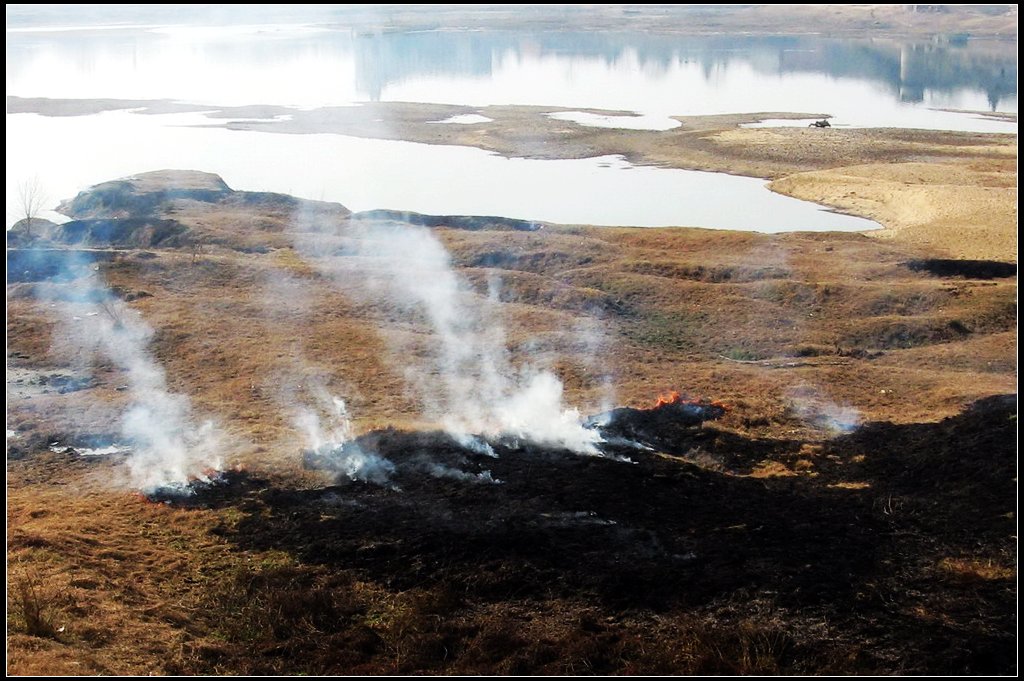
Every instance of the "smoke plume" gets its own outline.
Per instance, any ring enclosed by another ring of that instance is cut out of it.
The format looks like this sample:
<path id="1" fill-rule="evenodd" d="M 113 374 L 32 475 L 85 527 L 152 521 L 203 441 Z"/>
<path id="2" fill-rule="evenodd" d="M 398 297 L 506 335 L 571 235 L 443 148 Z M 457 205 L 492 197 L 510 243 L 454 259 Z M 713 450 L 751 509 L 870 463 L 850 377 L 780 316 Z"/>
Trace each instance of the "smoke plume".
<path id="1" fill-rule="evenodd" d="M 126 462 L 130 485 L 144 492 L 156 491 L 189 493 L 191 481 L 208 481 L 211 475 L 222 468 L 221 439 L 218 430 L 211 421 L 196 422 L 188 396 L 171 392 L 168 387 L 165 372 L 148 350 L 154 332 L 139 313 L 114 296 L 96 272 L 92 271 L 89 276 L 75 283 L 77 293 L 74 300 L 58 300 L 55 304 L 64 317 L 64 324 L 73 326 L 74 342 L 89 354 L 101 356 L 124 372 L 130 404 L 121 421 L 121 434 L 132 448 Z"/>
<path id="2" fill-rule="evenodd" d="M 296 426 L 305 436 L 307 449 L 330 461 L 331 467 L 351 479 L 383 485 L 387 483 L 396 467 L 388 460 L 374 453 L 364 451 L 354 440 L 354 430 L 344 400 L 328 393 L 321 385 L 308 390 L 314 401 L 314 406 L 301 406 L 297 408 L 294 421 Z"/>
<path id="3" fill-rule="evenodd" d="M 326 273 L 334 276 L 350 295 L 370 295 L 375 303 L 386 301 L 410 317 L 421 320 L 431 329 L 433 342 L 427 358 L 421 359 L 406 352 L 408 382 L 421 398 L 426 416 L 440 423 L 456 440 L 483 454 L 494 454 L 487 445 L 474 436 L 489 438 L 511 437 L 586 454 L 599 454 L 600 434 L 583 426 L 578 411 L 564 405 L 562 382 L 551 372 L 536 366 L 512 367 L 497 301 L 496 281 L 490 282 L 490 296 L 479 296 L 453 268 L 450 255 L 438 238 L 428 229 L 405 224 L 355 220 L 340 252 L 348 256 L 340 266 L 337 258 L 324 257 L 324 241 L 316 238 L 302 239 L 298 247 Z M 356 287 L 349 277 L 353 268 L 360 276 Z"/>
<path id="4" fill-rule="evenodd" d="M 484 470 L 478 473 L 473 473 L 425 459 L 416 463 L 414 467 L 427 474 L 437 478 L 446 478 L 471 483 L 500 485 L 505 483 L 501 480 L 494 478 L 490 470 Z"/>
<path id="5" fill-rule="evenodd" d="M 813 386 L 802 384 L 790 390 L 790 403 L 792 411 L 802 420 L 814 427 L 833 433 L 842 434 L 852 432 L 861 422 L 860 412 L 854 406 L 837 404 L 821 390 Z"/>
<path id="6" fill-rule="evenodd" d="M 350 479 L 379 484 L 386 484 L 395 470 L 390 461 L 363 450 L 354 443 L 355 431 L 347 404 L 344 399 L 335 395 L 327 382 L 338 377 L 305 357 L 301 335 L 294 335 L 291 340 L 286 357 L 270 380 L 272 393 L 284 413 L 290 413 L 292 425 L 302 434 L 305 448 L 329 464 L 330 469 L 341 473 Z M 313 312 L 311 303 L 314 293 L 302 279 L 278 270 L 270 270 L 264 274 L 261 298 L 268 318 L 275 323 L 287 323 L 298 329 Z M 341 391 L 349 396 L 351 388 L 346 386 Z"/>

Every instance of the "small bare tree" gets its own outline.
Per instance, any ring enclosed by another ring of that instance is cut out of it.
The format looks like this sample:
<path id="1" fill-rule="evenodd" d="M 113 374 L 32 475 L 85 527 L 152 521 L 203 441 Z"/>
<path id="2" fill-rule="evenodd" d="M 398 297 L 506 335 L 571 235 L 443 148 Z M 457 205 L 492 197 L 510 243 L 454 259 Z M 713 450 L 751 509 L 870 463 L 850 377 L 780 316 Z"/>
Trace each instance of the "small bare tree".
<path id="1" fill-rule="evenodd" d="M 18 187 L 18 195 L 20 212 L 19 217 L 25 221 L 25 233 L 27 237 L 31 237 L 32 222 L 36 219 L 47 203 L 48 199 L 38 176 L 33 176 L 22 181 Z"/>
<path id="2" fill-rule="evenodd" d="M 203 253 L 203 241 L 201 237 L 196 237 L 190 242 L 191 259 L 190 266 L 194 267 L 197 261 L 199 255 Z"/>
<path id="3" fill-rule="evenodd" d="M 98 304 L 101 308 L 111 320 L 115 329 L 119 330 L 123 328 L 123 319 L 116 302 L 113 298 L 103 298 L 98 301 Z"/>

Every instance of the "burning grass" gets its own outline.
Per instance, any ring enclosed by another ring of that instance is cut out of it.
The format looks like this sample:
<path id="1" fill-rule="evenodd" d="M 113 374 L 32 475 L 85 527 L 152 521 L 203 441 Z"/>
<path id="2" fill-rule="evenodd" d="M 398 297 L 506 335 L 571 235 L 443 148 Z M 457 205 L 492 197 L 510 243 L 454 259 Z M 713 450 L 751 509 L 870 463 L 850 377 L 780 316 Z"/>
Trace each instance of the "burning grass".
<path id="1" fill-rule="evenodd" d="M 175 203 L 175 218 L 199 236 L 216 236 L 202 252 L 158 248 L 144 253 L 110 251 L 96 265 L 118 300 L 153 327 L 148 357 L 166 372 L 166 393 L 190 395 L 194 413 L 216 415 L 225 428 L 224 473 L 213 475 L 198 466 L 174 485 L 134 498 L 115 485 L 125 454 L 83 457 L 48 445 L 89 446 L 89 435 L 119 433 L 119 418 L 132 404 L 125 367 L 107 357 L 70 391 L 61 380 L 9 385 L 8 559 L 33 580 L 10 592 L 9 673 L 329 674 L 354 673 L 1011 673 L 1015 667 L 1013 557 L 1015 400 L 987 399 L 961 414 L 962 404 L 1015 388 L 1013 280 L 953 280 L 902 266 L 920 254 L 854 235 L 779 235 L 547 227 L 535 232 L 435 228 L 467 282 L 465 296 L 494 306 L 475 329 L 504 328 L 502 360 L 534 372 L 507 376 L 506 390 L 479 393 L 496 405 L 546 372 L 563 380 L 556 415 L 605 412 L 585 424 L 603 457 L 512 432 L 448 428 L 423 415 L 424 398 L 444 377 L 437 370 L 410 382 L 409 366 L 430 366 L 445 326 L 389 297 L 361 298 L 352 238 L 329 234 L 322 255 L 296 249 L 277 208 L 235 242 L 231 228 L 265 202 L 207 205 Z M 9 287 L 9 364 L 38 376 L 74 375 L 90 363 L 53 345 L 81 337 L 80 320 L 60 318 L 37 295 L 68 303 L 74 283 Z M 321 408 L 316 395 L 343 396 L 351 417 L 343 437 L 325 437 L 321 448 L 304 439 L 294 407 Z M 351 447 L 393 465 L 382 481 L 359 474 Z M 654 393 L 673 386 L 716 401 Z M 270 253 L 252 249 L 265 235 Z"/>
<path id="2" fill-rule="evenodd" d="M 633 450 L 634 465 L 536 448 L 503 452 L 485 463 L 504 484 L 496 486 L 431 476 L 422 463 L 474 459 L 444 434 L 383 431 L 360 438 L 361 445 L 399 463 L 399 489 L 348 481 L 302 490 L 291 480 L 236 473 L 192 493 L 132 507 L 102 494 L 73 502 L 74 515 L 31 510 L 63 493 L 42 483 L 25 487 L 19 478 L 42 463 L 24 460 L 14 469 L 10 552 L 21 564 L 50 565 L 42 574 L 49 586 L 38 610 L 42 623 L 67 628 L 54 639 L 63 650 L 96 650 L 87 669 L 108 673 L 138 671 L 147 651 L 172 649 L 152 671 L 167 673 L 766 673 L 848 669 L 858 627 L 894 619 L 890 604 L 908 599 L 900 575 L 881 576 L 876 567 L 921 550 L 919 541 L 934 542 L 937 536 L 921 530 L 915 509 L 929 497 L 928 485 L 912 492 L 888 468 L 902 466 L 903 453 L 933 451 L 936 441 L 960 442 L 958 433 L 988 432 L 996 443 L 1013 429 L 1006 407 L 992 404 L 947 423 L 837 442 L 817 453 L 826 480 L 860 471 L 873 487 L 837 489 L 832 495 L 811 479 L 769 478 L 753 481 L 682 465 L 677 460 Z M 941 673 L 962 667 L 999 669 L 1013 656 L 1013 641 L 1000 634 L 1012 602 L 994 597 L 1011 582 L 1012 564 L 995 554 L 960 562 L 941 557 L 975 544 L 975 536 L 942 535 L 933 564 L 956 578 L 947 589 L 982 589 L 988 619 L 965 632 L 939 627 L 916 639 L 923 617 L 901 614 L 893 645 L 906 669 Z M 728 437 L 717 429 L 695 424 L 674 444 L 679 453 L 701 448 L 716 457 L 756 452 L 765 444 Z M 69 670 L 55 653 L 27 647 L 18 633 L 11 641 L 13 670 Z M 1012 508 L 1012 487 L 993 495 L 964 497 L 944 508 L 939 525 L 979 516 L 964 512 L 983 498 Z M 888 649 L 878 648 L 855 663 L 860 672 L 887 669 Z M 775 442 L 778 456 L 802 456 L 811 450 L 797 443 Z M 111 610 L 106 599 L 132 584 L 125 608 Z M 64 455 L 54 455 L 55 475 L 75 474 Z M 814 624 L 825 618 L 845 633 L 841 640 Z M 776 593 L 738 604 L 731 593 Z M 989 566 L 981 581 L 959 577 L 977 566 Z M 996 653 L 962 656 L 980 642 Z M 949 655 L 935 656 L 934 641 L 945 640 Z M 60 567 L 70 559 L 79 565 L 70 575 Z M 30 639 L 52 631 L 24 628 Z M 851 453 L 871 450 L 870 460 Z"/>
<path id="3" fill-rule="evenodd" d="M 535 446 L 501 452 L 485 463 L 502 485 L 481 485 L 462 478 L 433 476 L 422 462 L 481 463 L 444 433 L 379 431 L 358 439 L 361 447 L 397 463 L 396 485 L 380 486 L 346 478 L 302 489 L 293 478 L 236 473 L 191 495 L 133 507 L 115 504 L 108 494 L 74 501 L 75 515 L 32 512 L 39 500 L 61 495 L 57 489 L 18 483 L 34 464 L 18 462 L 9 518 L 18 538 L 9 548 L 17 562 L 47 565 L 40 577 L 51 589 L 42 609 L 47 621 L 66 626 L 56 644 L 72 650 L 92 645 L 98 670 L 139 670 L 124 647 L 131 635 L 169 653 L 154 670 L 166 673 L 617 673 L 809 673 L 840 669 L 870 673 L 891 668 L 893 654 L 908 673 L 1006 669 L 1015 655 L 1012 627 L 1012 520 L 996 528 L 991 520 L 1013 505 L 1013 487 L 999 482 L 998 467 L 981 480 L 988 494 L 950 497 L 936 508 L 931 483 L 899 475 L 907 460 L 981 436 L 991 439 L 993 460 L 1012 463 L 1013 402 L 990 401 L 943 423 L 870 430 L 814 448 L 787 441 L 765 443 L 729 435 L 707 424 L 656 435 L 680 456 L 633 450 L 634 465 Z M 814 456 L 820 479 L 803 476 L 751 478 L 681 463 L 697 447 L 720 460 L 745 454 L 755 469 L 759 462 Z M 13 662 L 44 659 L 14 638 Z M 984 615 L 949 628 L 967 601 Z M 889 640 L 866 651 L 860 642 L 882 626 Z M 120 593 L 131 583 L 126 607 L 114 610 L 104 594 Z M 103 637 L 93 624 L 98 617 L 120 624 Z M 79 566 L 69 575 L 60 568 L 70 557 Z M 843 485 L 853 475 L 866 481 L 866 486 Z"/>

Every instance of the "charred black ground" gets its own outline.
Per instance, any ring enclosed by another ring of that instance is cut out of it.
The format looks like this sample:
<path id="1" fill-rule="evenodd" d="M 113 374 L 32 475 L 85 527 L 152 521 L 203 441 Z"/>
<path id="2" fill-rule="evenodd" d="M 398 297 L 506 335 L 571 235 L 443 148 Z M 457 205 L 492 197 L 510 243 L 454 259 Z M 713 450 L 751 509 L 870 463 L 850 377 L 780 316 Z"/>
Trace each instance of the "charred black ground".
<path id="1" fill-rule="evenodd" d="M 916 272 L 924 271 L 939 277 L 957 277 L 969 279 L 989 279 L 1013 277 L 1017 275 L 1017 264 L 1012 262 L 1006 262 L 987 260 L 967 260 L 930 258 L 912 260 L 907 263 L 907 267 Z"/>
<path id="2" fill-rule="evenodd" d="M 686 613 L 712 630 L 725 622 L 747 621 L 759 629 L 773 671 L 812 673 L 836 668 L 913 673 L 1011 673 L 1015 668 L 1015 589 L 1011 578 L 989 579 L 945 571 L 948 560 L 980 560 L 1014 551 L 1016 398 L 1008 396 L 981 401 L 960 415 L 935 424 L 869 424 L 814 451 L 814 476 L 756 477 L 741 473 L 764 461 L 808 455 L 796 442 L 746 439 L 698 422 L 672 424 L 667 417 L 646 415 L 649 439 L 660 442 L 658 451 L 629 450 L 633 464 L 533 446 L 497 447 L 498 459 L 471 454 L 441 432 L 375 431 L 359 439 L 359 446 L 394 461 L 397 469 L 390 487 L 345 481 L 320 489 L 296 490 L 238 473 L 179 502 L 238 508 L 243 518 L 217 531 L 243 550 L 283 550 L 303 565 L 377 582 L 396 592 L 430 594 L 432 625 L 397 671 L 459 672 L 479 664 L 479 628 L 467 627 L 465 615 L 501 604 L 511 612 L 541 612 L 551 603 L 569 603 L 587 614 L 578 637 L 587 641 L 592 672 L 609 673 L 630 669 L 628 646 L 638 621 Z M 331 599 L 306 606 L 339 617 L 317 646 L 345 648 L 318 658 L 324 673 L 341 673 L 373 658 L 380 641 L 352 649 L 353 629 Z M 510 637 L 489 668 L 526 673 L 545 673 L 544 642 Z M 433 465 L 477 475 L 487 469 L 498 483 L 430 475 Z M 298 637 L 280 641 L 274 655 L 297 655 L 311 643 Z M 719 657 L 704 662 L 703 671 L 725 673 L 746 667 Z M 853 660 L 833 657 L 853 641 L 863 641 Z M 275 669 L 273 658 L 255 659 L 254 671 Z M 607 656 L 594 652 L 594 641 L 605 641 Z"/>
<path id="3" fill-rule="evenodd" d="M 362 214 L 355 219 L 434 225 L 459 270 L 482 296 L 498 276 L 517 364 L 549 349 L 573 404 L 591 403 L 606 368 L 622 404 L 641 405 L 672 386 L 721 398 L 733 408 L 715 423 L 720 406 L 682 401 L 659 409 L 619 409 L 590 422 L 607 437 L 606 458 L 501 439 L 491 444 L 499 458 L 475 454 L 440 432 L 413 432 L 421 406 L 384 339 L 428 333 L 397 309 L 367 309 L 338 291 L 294 246 L 310 237 L 323 238 L 331 262 L 347 259 L 348 210 L 280 195 L 229 191 L 217 176 L 168 170 L 104 184 L 66 204 L 72 223 L 23 222 L 8 235 L 9 579 L 46 608 L 48 627 L 32 626 L 8 591 L 10 672 L 28 674 L 514 674 L 1016 673 L 1015 397 L 978 398 L 1015 390 L 1016 303 L 1013 270 L 1007 263 L 934 260 L 936 252 L 855 234 L 758 235 L 692 230 L 597 229 L 430 216 Z M 127 454 L 83 455 L 84 450 L 118 443 L 127 380 L 115 365 L 84 368 L 53 348 L 56 336 L 73 335 L 52 304 L 91 300 L 78 279 L 96 272 L 156 330 L 149 347 L 175 391 L 190 395 L 199 413 L 229 424 L 239 466 L 218 481 L 138 496 L 112 485 Z M 383 485 L 350 481 L 344 465 L 308 456 L 302 471 L 298 435 L 276 389 L 297 353 L 350 404 L 360 431 L 389 423 L 352 444 L 393 464 Z M 608 330 L 598 364 L 582 363 L 577 320 Z M 297 304 L 296 289 L 309 289 L 309 309 Z"/>

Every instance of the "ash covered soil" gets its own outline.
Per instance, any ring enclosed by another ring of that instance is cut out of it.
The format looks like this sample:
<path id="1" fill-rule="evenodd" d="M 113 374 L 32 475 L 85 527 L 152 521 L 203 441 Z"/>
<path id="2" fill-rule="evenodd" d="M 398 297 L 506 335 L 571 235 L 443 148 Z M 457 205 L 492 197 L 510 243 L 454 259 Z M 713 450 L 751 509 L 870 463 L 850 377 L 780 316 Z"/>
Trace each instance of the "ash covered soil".
<path id="1" fill-rule="evenodd" d="M 283 489 L 268 480 L 244 475 L 199 495 L 188 503 L 232 506 L 244 515 L 237 523 L 213 532 L 250 551 L 285 550 L 305 564 L 344 569 L 397 593 L 420 592 L 446 598 L 409 652 L 421 659 L 403 668 L 521 673 L 566 671 L 577 654 L 587 673 L 699 671 L 724 673 L 762 671 L 819 672 L 831 670 L 927 673 L 1011 671 L 1015 666 L 1014 587 L 1009 579 L 988 579 L 958 571 L 959 561 L 1008 560 L 1014 551 L 1015 397 L 980 401 L 963 414 L 932 425 L 874 424 L 808 452 L 792 441 L 752 440 L 697 426 L 662 435 L 666 452 L 629 452 L 630 463 L 529 446 L 497 449 L 498 459 L 470 455 L 440 433 L 374 431 L 360 442 L 398 464 L 393 489 L 356 482 L 303 491 Z M 521 630 L 503 631 L 505 649 L 482 658 L 480 629 L 455 613 L 500 608 L 509 603 L 527 612 Z M 666 649 L 650 654 L 632 637 L 645 636 L 644 622 L 685 617 L 710 627 L 709 641 L 661 641 Z M 744 473 L 766 458 L 802 457 L 814 459 L 818 477 L 757 478 Z M 579 624 L 570 637 L 533 640 L 527 632 L 546 618 L 545 603 L 567 604 Z M 489 470 L 488 482 L 435 478 L 423 472 L 432 463 L 475 474 Z M 337 644 L 343 648 L 352 630 L 341 626 Z M 433 667 L 442 648 L 452 663 Z M 695 451 L 701 452 L 702 466 L 691 463 Z M 721 646 L 716 656 L 700 645 Z"/>
<path id="2" fill-rule="evenodd" d="M 128 590 L 133 617 L 167 629 L 184 648 L 158 666 L 162 672 L 271 673 L 739 673 L 790 672 L 1010 673 L 1015 667 L 1015 466 L 1016 398 L 1004 395 L 980 401 L 960 415 L 933 424 L 873 424 L 815 447 L 795 441 L 745 438 L 705 423 L 670 429 L 663 418 L 644 433 L 663 442 L 658 451 L 621 450 L 631 463 L 528 445 L 495 445 L 497 459 L 470 453 L 441 432 L 379 430 L 360 437 L 356 443 L 395 462 L 397 471 L 387 487 L 341 478 L 304 489 L 283 477 L 235 470 L 190 496 L 121 501 L 136 522 L 179 524 L 168 594 L 149 600 L 144 579 L 117 582 L 117 561 L 139 560 L 114 538 L 98 539 L 84 551 L 71 541 L 71 592 L 89 594 L 62 605 L 78 617 L 97 609 L 96 592 Z M 103 672 L 119 669 L 97 661 L 109 642 L 96 641 L 75 616 L 71 628 L 45 643 Z M 23 561 L 25 551 L 64 551 L 58 539 L 18 522 L 9 544 Z M 15 478 L 45 467 L 60 481 L 77 467 L 104 467 L 66 455 L 17 463 Z M 812 461 L 816 476 L 757 477 L 749 472 L 765 461 Z M 151 561 L 160 554 L 135 537 Z M 15 647 L 26 645 L 25 635 L 14 635 Z"/>
<path id="3" fill-rule="evenodd" d="M 483 298 L 497 276 L 511 357 L 549 356 L 573 403 L 598 408 L 613 376 L 618 419 L 606 426 L 607 458 L 522 442 L 494 441 L 495 458 L 471 452 L 425 421 L 394 348 L 416 358 L 431 335 L 423 319 L 409 319 L 400 306 L 348 296 L 347 267 L 316 268 L 298 245 L 315 238 L 328 267 L 348 262 L 350 213 L 341 206 L 232 190 L 216 176 L 166 171 L 101 185 L 64 204 L 71 223 L 21 225 L 8 239 L 8 430 L 8 672 L 22 674 L 527 673 L 1016 673 L 1016 267 L 1006 260 L 955 262 L 944 253 L 847 234 L 758 235 L 690 229 L 648 230 L 525 225 L 511 221 L 379 213 L 364 219 L 425 225 L 445 243 L 456 269 Z M 228 473 L 187 497 L 140 497 L 117 485 L 125 454 L 78 457 L 74 448 L 110 445 L 128 401 L 124 372 L 110 362 L 84 363 L 74 354 L 75 322 L 55 316 L 53 301 L 77 303 L 79 275 L 100 271 L 116 296 L 156 329 L 148 345 L 174 390 L 226 425 Z M 361 448 L 391 460 L 395 473 L 384 485 L 353 481 L 306 455 L 280 386 L 319 376 L 350 403 Z M 651 407 L 658 393 L 673 389 L 720 400 L 729 407 L 698 419 Z"/>

